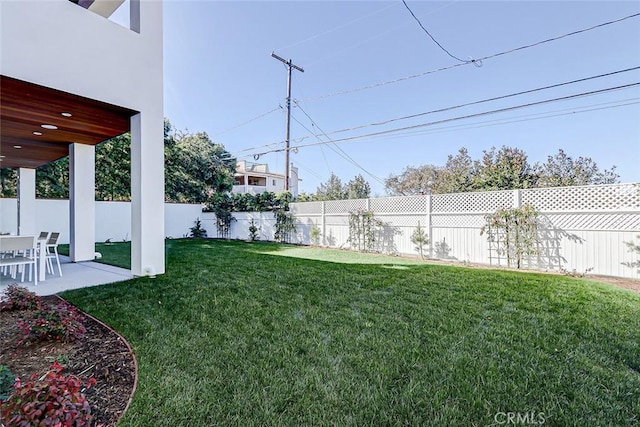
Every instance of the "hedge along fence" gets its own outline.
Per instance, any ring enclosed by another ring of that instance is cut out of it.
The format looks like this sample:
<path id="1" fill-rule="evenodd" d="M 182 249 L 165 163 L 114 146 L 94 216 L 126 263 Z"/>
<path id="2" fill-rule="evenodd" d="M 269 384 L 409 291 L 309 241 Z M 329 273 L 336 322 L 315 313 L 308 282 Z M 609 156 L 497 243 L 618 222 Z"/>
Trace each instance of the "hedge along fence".
<path id="1" fill-rule="evenodd" d="M 623 264 L 636 261 L 637 255 L 630 251 L 624 242 L 637 242 L 640 234 L 640 184 L 616 184 L 607 185 L 464 193 L 299 203 L 290 204 L 296 219 L 297 243 L 310 244 L 311 229 L 319 229 L 321 245 L 349 249 L 349 214 L 358 211 L 372 211 L 379 225 L 375 229 L 374 250 L 381 252 L 418 255 L 410 237 L 420 221 L 430 240 L 425 254 L 433 258 L 471 262 L 503 266 L 507 264 L 506 256 L 498 251 L 481 231 L 486 222 L 486 217 L 499 209 L 520 208 L 529 204 L 539 212 L 537 229 L 536 254 L 528 255 L 522 268 L 536 268 L 546 270 L 563 270 L 633 278 L 640 278 L 637 269 Z"/>

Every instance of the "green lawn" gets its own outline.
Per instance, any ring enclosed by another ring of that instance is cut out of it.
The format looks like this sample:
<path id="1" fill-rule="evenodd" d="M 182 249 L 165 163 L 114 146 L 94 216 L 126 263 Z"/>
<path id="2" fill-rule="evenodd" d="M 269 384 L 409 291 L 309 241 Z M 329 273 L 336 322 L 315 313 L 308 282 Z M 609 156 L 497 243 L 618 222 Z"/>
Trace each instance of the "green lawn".
<path id="1" fill-rule="evenodd" d="M 95 243 L 95 251 L 101 254 L 103 258 L 96 259 L 96 261 L 106 264 L 117 266 L 130 269 L 130 257 L 131 249 L 130 242 L 120 242 L 116 243 Z M 59 245 L 58 250 L 61 255 L 69 255 L 69 247 L 68 243 L 63 245 Z"/>
<path id="2" fill-rule="evenodd" d="M 202 240 L 168 240 L 167 245 L 167 273 L 154 279 L 142 278 L 111 285 L 65 292 L 62 296 L 119 330 L 133 344 L 139 363 L 139 385 L 131 406 L 121 421 L 121 426 L 137 426 L 392 425 L 486 426 L 503 424 L 509 411 L 555 426 L 640 425 L 640 294 L 590 282 L 558 276 L 429 265 L 417 261 L 340 251 L 269 244 Z M 119 243 L 99 249 L 107 261 L 109 251 L 124 253 Z"/>

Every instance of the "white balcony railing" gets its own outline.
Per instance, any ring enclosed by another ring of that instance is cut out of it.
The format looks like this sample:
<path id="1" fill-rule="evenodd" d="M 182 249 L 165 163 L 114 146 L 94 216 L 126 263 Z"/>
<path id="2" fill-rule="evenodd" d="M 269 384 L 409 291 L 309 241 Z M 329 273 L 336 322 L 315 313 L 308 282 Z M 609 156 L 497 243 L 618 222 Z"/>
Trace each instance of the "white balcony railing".
<path id="1" fill-rule="evenodd" d="M 249 185 L 245 187 L 244 185 L 234 185 L 232 191 L 235 193 L 240 193 L 259 194 L 268 191 L 266 186 L 261 186 Z"/>

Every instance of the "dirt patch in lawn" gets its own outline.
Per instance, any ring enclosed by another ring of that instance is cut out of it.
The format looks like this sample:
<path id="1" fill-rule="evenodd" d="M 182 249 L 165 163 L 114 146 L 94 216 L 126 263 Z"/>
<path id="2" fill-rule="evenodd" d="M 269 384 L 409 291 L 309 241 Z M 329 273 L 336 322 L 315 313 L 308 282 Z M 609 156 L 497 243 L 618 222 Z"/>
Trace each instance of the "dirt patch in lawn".
<path id="1" fill-rule="evenodd" d="M 586 276 L 585 279 L 594 281 L 607 283 L 615 285 L 623 288 L 632 290 L 640 293 L 640 280 L 623 278 L 604 276 Z"/>
<path id="2" fill-rule="evenodd" d="M 585 274 L 560 272 L 552 270 L 518 269 L 486 264 L 475 263 L 455 261 L 448 261 L 428 258 L 426 262 L 431 264 L 455 266 L 460 267 L 468 267 L 484 269 L 511 271 L 523 273 L 541 273 L 572 277 L 597 282 L 607 283 L 613 285 L 640 293 L 640 279 L 626 278 L 610 276 L 594 275 L 586 273 Z"/>
<path id="3" fill-rule="evenodd" d="M 87 330 L 85 338 L 76 343 L 46 342 L 31 343 L 18 346 L 18 342 L 22 337 L 17 326 L 18 320 L 29 315 L 31 311 L 0 311 L 0 364 L 7 366 L 13 374 L 25 381 L 34 373 L 45 374 L 53 362 L 57 360 L 66 368 L 62 373 L 76 375 L 85 384 L 92 377 L 98 380 L 94 386 L 83 391 L 91 407 L 94 418 L 93 425 L 114 426 L 127 407 L 136 385 L 137 369 L 135 358 L 129 346 L 120 335 L 93 318 L 85 315 L 84 324 Z M 56 295 L 42 298 L 43 304 L 57 305 L 60 301 Z"/>

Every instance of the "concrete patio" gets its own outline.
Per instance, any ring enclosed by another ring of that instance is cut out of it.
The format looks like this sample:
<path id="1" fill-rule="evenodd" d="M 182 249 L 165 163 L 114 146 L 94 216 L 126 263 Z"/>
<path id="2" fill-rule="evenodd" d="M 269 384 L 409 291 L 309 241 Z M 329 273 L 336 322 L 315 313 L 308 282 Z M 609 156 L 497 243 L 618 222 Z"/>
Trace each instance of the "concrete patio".
<path id="1" fill-rule="evenodd" d="M 4 293 L 4 291 L 8 285 L 15 283 L 28 289 L 42 296 L 55 294 L 67 290 L 101 285 L 126 280 L 133 278 L 130 270 L 90 261 L 73 263 L 65 256 L 60 256 L 61 265 L 63 274 L 62 278 L 56 274 L 47 274 L 45 282 L 38 282 L 38 286 L 34 286 L 33 281 L 28 282 L 28 271 L 25 275 L 25 282 L 20 282 L 20 275 L 14 280 L 10 276 L 0 275 L 0 293 Z M 53 270 L 57 273 L 57 267 Z"/>

